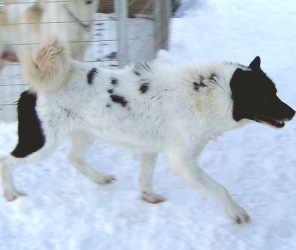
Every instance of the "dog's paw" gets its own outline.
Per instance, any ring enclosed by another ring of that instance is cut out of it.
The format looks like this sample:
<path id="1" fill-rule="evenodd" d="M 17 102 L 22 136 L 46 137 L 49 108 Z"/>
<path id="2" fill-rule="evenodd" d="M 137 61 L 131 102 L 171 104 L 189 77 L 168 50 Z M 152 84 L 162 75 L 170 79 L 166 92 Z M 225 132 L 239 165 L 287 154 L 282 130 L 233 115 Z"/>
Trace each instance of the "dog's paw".
<path id="1" fill-rule="evenodd" d="M 143 192 L 141 196 L 142 199 L 147 202 L 152 203 L 159 203 L 165 201 L 165 198 L 163 196 L 156 194 L 151 193 Z"/>
<path id="2" fill-rule="evenodd" d="M 6 199 L 6 200 L 10 202 L 11 201 L 13 201 L 19 197 L 22 196 L 27 195 L 23 192 L 21 192 L 15 189 L 14 190 L 4 191 L 4 196 Z"/>
<path id="3" fill-rule="evenodd" d="M 250 223 L 251 221 L 251 219 L 247 212 L 242 208 L 235 204 L 235 205 L 230 208 L 226 209 L 225 213 L 226 213 L 229 218 L 233 221 L 238 224 Z"/>
<path id="4" fill-rule="evenodd" d="M 93 181 L 96 183 L 102 185 L 112 183 L 110 182 L 116 181 L 116 180 L 115 176 L 111 175 L 103 175 L 105 176 L 100 176 Z"/>

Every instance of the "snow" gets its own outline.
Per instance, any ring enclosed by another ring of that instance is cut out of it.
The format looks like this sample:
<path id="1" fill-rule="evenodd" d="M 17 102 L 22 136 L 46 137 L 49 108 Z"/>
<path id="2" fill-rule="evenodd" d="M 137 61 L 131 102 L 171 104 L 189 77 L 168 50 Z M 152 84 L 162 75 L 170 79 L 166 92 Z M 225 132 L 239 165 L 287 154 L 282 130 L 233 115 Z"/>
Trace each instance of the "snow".
<path id="1" fill-rule="evenodd" d="M 225 217 L 218 205 L 171 174 L 166 157 L 161 154 L 158 160 L 154 183 L 156 191 L 168 198 L 165 202 L 155 205 L 145 203 L 138 198 L 137 169 L 138 157 L 130 152 L 97 142 L 89 153 L 89 161 L 99 169 L 116 176 L 118 181 L 108 186 L 96 186 L 70 167 L 66 160 L 68 141 L 64 142 L 54 154 L 37 164 L 21 167 L 15 171 L 15 181 L 18 188 L 28 194 L 13 202 L 7 202 L 0 196 L 0 250 L 74 249 L 81 250 L 110 249 L 135 250 L 172 250 L 206 250 L 223 249 L 232 250 L 255 249 L 296 249 L 296 167 L 295 140 L 296 124 L 295 119 L 281 129 L 274 129 L 258 124 L 249 125 L 239 130 L 227 132 L 217 140 L 209 143 L 199 160 L 201 165 L 208 173 L 227 188 L 237 202 L 248 211 L 252 218 L 252 223 L 241 226 L 234 224 Z M 171 37 L 171 48 L 169 52 L 161 51 L 158 55 L 158 60 L 166 63 L 195 62 L 214 60 L 234 61 L 247 64 L 257 55 L 261 55 L 262 67 L 277 84 L 279 96 L 294 108 L 296 107 L 295 90 L 295 82 L 296 44 L 294 40 L 296 34 L 295 1 L 215 0 L 183 0 L 183 10 L 177 13 L 180 18 L 172 18 Z M 17 139 L 16 132 L 16 123 L 2 123 L 0 125 L 0 156 L 8 153 L 15 145 Z"/>

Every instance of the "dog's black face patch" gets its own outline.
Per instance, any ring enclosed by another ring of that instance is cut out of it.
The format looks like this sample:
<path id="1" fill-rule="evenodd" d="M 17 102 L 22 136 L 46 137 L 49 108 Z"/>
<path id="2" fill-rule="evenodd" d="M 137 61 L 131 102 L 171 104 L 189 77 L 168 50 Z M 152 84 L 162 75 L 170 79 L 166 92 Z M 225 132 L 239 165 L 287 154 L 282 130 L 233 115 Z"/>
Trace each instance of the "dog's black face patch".
<path id="1" fill-rule="evenodd" d="M 124 97 L 117 95 L 111 94 L 110 97 L 113 102 L 116 103 L 120 104 L 122 107 L 126 107 L 128 103 L 128 102 Z"/>
<path id="2" fill-rule="evenodd" d="M 237 121 L 245 118 L 246 119 L 254 120 L 258 122 L 262 122 L 267 123 L 275 127 L 281 128 L 285 125 L 284 121 L 291 120 L 295 114 L 295 111 L 277 97 L 277 91 L 275 85 L 270 78 L 267 77 L 260 67 L 260 58 L 256 57 L 249 66 L 250 71 L 246 71 L 242 69 L 238 68 L 234 73 L 231 80 L 230 85 L 232 91 L 233 107 L 233 118 Z"/>
<path id="3" fill-rule="evenodd" d="M 94 78 L 97 73 L 98 72 L 96 68 L 94 68 L 90 70 L 87 75 L 87 81 L 90 86 L 93 82 Z"/>
<path id="4" fill-rule="evenodd" d="M 41 123 L 38 117 L 35 109 L 36 105 L 37 97 L 35 94 L 26 91 L 21 94 L 20 100 L 19 98 L 17 109 L 18 115 L 18 144 L 14 150 L 12 151 L 11 155 L 18 158 L 22 158 L 34 152 L 35 152 L 43 147 L 45 143 L 45 139 L 42 128 Z"/>

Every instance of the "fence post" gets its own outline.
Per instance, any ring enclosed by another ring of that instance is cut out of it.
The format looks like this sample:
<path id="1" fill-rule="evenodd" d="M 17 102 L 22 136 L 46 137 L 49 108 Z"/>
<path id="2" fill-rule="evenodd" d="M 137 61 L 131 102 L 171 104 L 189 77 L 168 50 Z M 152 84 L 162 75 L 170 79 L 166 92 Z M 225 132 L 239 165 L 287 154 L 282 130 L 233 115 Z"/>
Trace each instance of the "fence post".
<path id="1" fill-rule="evenodd" d="M 127 61 L 126 62 L 127 56 L 127 47 L 128 43 L 127 38 L 128 40 L 127 27 L 127 22 L 126 22 L 128 15 L 128 9 L 127 0 L 114 0 L 115 4 L 115 9 L 117 17 L 118 24 L 117 24 L 118 44 L 118 63 L 120 68 L 124 67 L 126 65 Z"/>
<path id="2" fill-rule="evenodd" d="M 168 50 L 169 48 L 169 28 L 171 13 L 171 1 L 169 0 L 154 0 L 154 8 L 155 24 L 155 28 L 156 48 L 156 52 L 161 49 Z"/>

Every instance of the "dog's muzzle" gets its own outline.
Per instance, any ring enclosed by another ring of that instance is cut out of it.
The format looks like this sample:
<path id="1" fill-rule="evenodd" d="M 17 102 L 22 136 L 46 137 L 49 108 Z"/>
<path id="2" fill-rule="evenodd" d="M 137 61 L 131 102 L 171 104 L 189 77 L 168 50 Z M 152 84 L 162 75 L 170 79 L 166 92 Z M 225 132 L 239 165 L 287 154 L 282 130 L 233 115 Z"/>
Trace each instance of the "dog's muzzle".
<path id="1" fill-rule="evenodd" d="M 285 121 L 289 121 L 292 120 L 295 115 L 295 110 L 292 109 L 292 108 L 285 104 L 286 105 L 285 110 L 285 116 L 283 117 L 277 118 L 261 115 L 259 115 L 255 116 L 253 120 L 254 120 L 260 123 L 262 122 L 277 128 L 283 128 L 285 125 Z"/>

